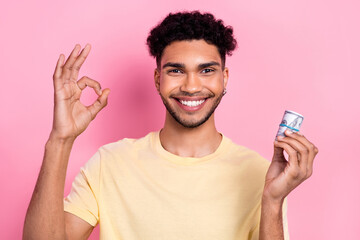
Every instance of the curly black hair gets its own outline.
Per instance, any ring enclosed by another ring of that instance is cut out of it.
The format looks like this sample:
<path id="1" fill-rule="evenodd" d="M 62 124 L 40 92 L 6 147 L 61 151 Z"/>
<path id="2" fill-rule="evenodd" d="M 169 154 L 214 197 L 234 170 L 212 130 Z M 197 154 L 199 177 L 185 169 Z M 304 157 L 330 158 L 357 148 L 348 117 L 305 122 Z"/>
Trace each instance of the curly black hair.
<path id="1" fill-rule="evenodd" d="M 175 41 L 188 40 L 198 40 L 203 39 L 208 43 L 216 46 L 222 59 L 222 66 L 225 67 L 225 55 L 232 55 L 232 51 L 236 48 L 237 42 L 233 35 L 233 28 L 230 26 L 224 26 L 223 20 L 218 20 L 210 13 L 205 13 L 203 14 L 198 11 L 193 11 L 191 12 L 186 12 L 170 13 L 162 22 L 152 29 L 147 39 L 147 44 L 151 55 L 156 58 L 157 67 L 159 68 L 163 51 L 168 45 Z"/>

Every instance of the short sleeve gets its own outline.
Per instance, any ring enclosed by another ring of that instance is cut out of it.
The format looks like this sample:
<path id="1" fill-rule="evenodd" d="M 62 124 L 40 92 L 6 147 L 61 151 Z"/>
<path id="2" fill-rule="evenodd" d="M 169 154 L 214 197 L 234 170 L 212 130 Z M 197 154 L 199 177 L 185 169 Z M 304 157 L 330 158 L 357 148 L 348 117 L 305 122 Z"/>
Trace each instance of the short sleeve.
<path id="1" fill-rule="evenodd" d="M 285 198 L 283 205 L 282 211 L 283 215 L 283 226 L 284 236 L 284 240 L 289 240 L 288 222 L 287 219 L 287 198 Z M 250 235 L 250 236 L 249 240 L 259 240 L 259 231 L 260 221 L 256 226 L 255 228 Z"/>
<path id="2" fill-rule="evenodd" d="M 100 179 L 100 171 L 101 166 L 100 161 L 101 157 L 99 151 L 80 169 L 80 171 L 73 181 L 71 190 L 68 196 L 64 200 L 64 211 L 71 213 L 79 217 L 87 222 L 92 226 L 96 226 L 99 220 L 99 202 L 98 195 L 99 197 Z"/>

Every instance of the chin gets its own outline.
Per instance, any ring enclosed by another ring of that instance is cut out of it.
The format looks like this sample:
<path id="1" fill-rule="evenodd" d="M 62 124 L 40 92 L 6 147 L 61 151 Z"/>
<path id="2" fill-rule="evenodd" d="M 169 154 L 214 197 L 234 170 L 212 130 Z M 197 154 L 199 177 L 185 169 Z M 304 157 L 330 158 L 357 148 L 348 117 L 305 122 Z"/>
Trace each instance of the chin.
<path id="1" fill-rule="evenodd" d="M 209 102 L 210 98 L 208 100 L 206 104 L 203 108 L 198 111 L 190 112 L 183 112 L 181 109 L 177 110 L 180 106 L 173 106 L 172 103 L 174 102 L 165 100 L 161 94 L 160 95 L 162 100 L 168 112 L 176 122 L 185 128 L 189 128 L 191 129 L 196 128 L 203 125 L 203 124 L 207 122 L 214 112 L 221 100 L 223 95 L 218 96 L 215 100 L 211 99 L 213 101 Z M 183 114 L 188 116 L 183 117 L 180 115 L 184 115 Z M 192 118 L 193 119 L 188 119 L 188 117 Z M 200 116 L 195 116 L 197 115 L 202 115 Z M 211 106 L 210 108 L 209 110 L 209 106 Z"/>
<path id="2" fill-rule="evenodd" d="M 177 112 L 172 108 L 165 104 L 165 106 L 169 114 L 176 122 L 185 128 L 196 128 L 201 126 L 206 123 L 213 114 L 217 106 L 217 104 L 212 107 L 214 108 L 212 108 L 205 113 L 200 116 L 200 112 L 196 112 L 182 113 Z M 181 116 L 182 114 L 186 115 L 188 116 Z M 206 109 L 201 109 L 204 110 Z"/>
<path id="3" fill-rule="evenodd" d="M 202 126 L 205 122 L 206 124 L 207 120 L 211 117 L 209 116 L 205 117 L 207 118 L 197 121 L 187 121 L 180 119 L 174 118 L 177 122 L 185 128 L 192 128 L 190 129 L 196 128 Z"/>

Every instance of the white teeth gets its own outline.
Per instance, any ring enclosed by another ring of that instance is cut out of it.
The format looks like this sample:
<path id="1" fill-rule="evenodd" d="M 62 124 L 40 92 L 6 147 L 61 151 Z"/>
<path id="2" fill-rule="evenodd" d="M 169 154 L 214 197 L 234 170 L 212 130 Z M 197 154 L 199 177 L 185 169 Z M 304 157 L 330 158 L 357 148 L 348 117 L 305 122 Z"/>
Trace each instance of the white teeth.
<path id="1" fill-rule="evenodd" d="M 184 105 L 191 107 L 194 107 L 199 105 L 203 103 L 205 100 L 192 101 L 188 101 L 180 100 L 180 102 Z"/>

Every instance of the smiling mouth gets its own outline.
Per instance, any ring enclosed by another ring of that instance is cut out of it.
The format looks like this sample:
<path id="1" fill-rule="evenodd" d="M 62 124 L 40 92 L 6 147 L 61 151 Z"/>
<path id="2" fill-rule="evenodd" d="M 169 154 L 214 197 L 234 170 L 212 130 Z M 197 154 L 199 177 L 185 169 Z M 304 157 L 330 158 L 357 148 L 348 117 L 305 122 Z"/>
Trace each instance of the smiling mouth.
<path id="1" fill-rule="evenodd" d="M 200 105 L 205 102 L 205 99 L 192 101 L 188 100 L 182 100 L 178 99 L 178 101 L 182 104 L 186 106 L 193 107 L 199 106 Z"/>
<path id="2" fill-rule="evenodd" d="M 184 96 L 180 97 L 173 97 L 173 98 L 182 109 L 186 111 L 192 112 L 200 110 L 206 103 L 209 97 L 201 96 L 203 97 L 191 97 Z"/>

